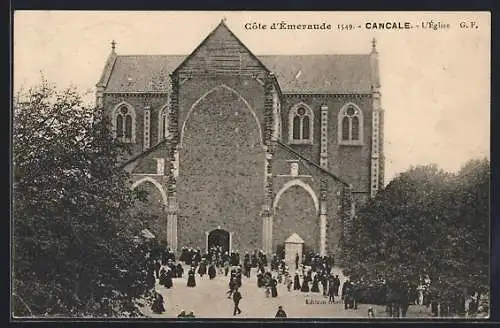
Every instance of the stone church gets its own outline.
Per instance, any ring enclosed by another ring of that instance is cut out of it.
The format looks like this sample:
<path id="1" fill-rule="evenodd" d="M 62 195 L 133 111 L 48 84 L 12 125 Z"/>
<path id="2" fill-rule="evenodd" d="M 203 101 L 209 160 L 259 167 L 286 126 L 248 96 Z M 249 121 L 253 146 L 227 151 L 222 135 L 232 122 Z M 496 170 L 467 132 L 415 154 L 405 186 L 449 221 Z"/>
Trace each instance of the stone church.
<path id="1" fill-rule="evenodd" d="M 346 236 L 348 224 L 354 217 L 355 207 L 371 197 L 384 185 L 383 131 L 384 113 L 380 103 L 380 88 L 377 51 L 373 40 L 371 50 L 365 54 L 333 55 L 256 55 L 233 34 L 225 22 L 221 22 L 189 55 L 117 55 L 114 42 L 97 86 L 96 97 L 98 109 L 112 119 L 115 136 L 130 144 L 134 154 L 127 157 L 122 166 L 134 177 L 132 187 L 149 191 L 148 203 L 137 205 L 136 210 L 151 217 L 155 235 L 176 251 L 185 246 L 203 249 L 218 243 L 228 250 L 250 251 L 258 248 L 272 254 L 293 234 L 300 236 L 307 248 L 323 254 L 336 254 Z"/>

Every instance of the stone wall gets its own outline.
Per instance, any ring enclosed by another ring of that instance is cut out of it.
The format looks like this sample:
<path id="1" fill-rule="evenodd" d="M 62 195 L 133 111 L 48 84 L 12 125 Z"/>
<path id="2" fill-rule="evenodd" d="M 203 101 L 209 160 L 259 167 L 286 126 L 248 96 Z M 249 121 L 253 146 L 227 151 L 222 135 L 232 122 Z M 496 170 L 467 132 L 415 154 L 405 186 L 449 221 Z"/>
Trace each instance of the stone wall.
<path id="1" fill-rule="evenodd" d="M 205 248 L 205 233 L 219 227 L 233 233 L 232 244 L 233 249 L 248 250 L 261 247 L 261 229 L 260 212 L 262 208 L 264 189 L 264 150 L 261 143 L 261 133 L 252 111 L 238 94 L 226 88 L 218 88 L 201 100 L 197 104 L 190 112 L 189 117 L 185 124 L 182 139 L 182 146 L 179 150 L 179 176 L 177 180 L 178 220 L 178 233 L 179 247 L 186 245 Z M 187 117 L 186 110 L 192 106 L 181 106 L 182 117 Z M 180 104 L 190 104 L 184 97 Z"/>

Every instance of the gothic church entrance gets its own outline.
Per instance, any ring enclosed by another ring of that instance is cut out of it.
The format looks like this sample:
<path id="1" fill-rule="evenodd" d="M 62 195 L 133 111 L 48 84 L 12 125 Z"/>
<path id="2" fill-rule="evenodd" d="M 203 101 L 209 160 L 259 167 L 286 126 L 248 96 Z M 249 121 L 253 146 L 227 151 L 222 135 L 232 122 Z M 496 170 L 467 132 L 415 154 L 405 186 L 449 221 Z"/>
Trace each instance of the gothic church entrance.
<path id="1" fill-rule="evenodd" d="M 208 235 L 208 239 L 207 244 L 209 249 L 213 247 L 218 247 L 218 246 L 222 247 L 222 251 L 225 252 L 230 252 L 230 234 L 228 231 L 221 229 L 216 229 L 211 231 Z"/>
<path id="2" fill-rule="evenodd" d="M 248 250 L 260 247 L 261 224 L 259 220 L 263 202 L 263 195 L 265 152 L 262 146 L 260 125 L 253 110 L 237 91 L 222 85 L 210 90 L 192 105 L 181 128 L 179 155 L 179 175 L 177 181 L 177 200 L 179 208 L 178 225 L 179 244 L 200 247 L 205 246 L 205 232 L 210 231 L 215 227 L 222 226 L 226 229 L 235 233 L 232 242 L 235 249 Z"/>

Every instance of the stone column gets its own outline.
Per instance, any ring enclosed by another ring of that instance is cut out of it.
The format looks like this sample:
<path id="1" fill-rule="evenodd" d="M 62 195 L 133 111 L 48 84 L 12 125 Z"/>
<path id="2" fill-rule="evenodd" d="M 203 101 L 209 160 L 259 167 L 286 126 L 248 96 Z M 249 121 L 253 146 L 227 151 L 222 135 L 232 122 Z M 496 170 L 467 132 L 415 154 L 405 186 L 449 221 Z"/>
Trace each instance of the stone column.
<path id="1" fill-rule="evenodd" d="M 264 86 L 265 97 L 264 108 L 264 136 L 263 136 L 265 155 L 264 193 L 264 203 L 261 216 L 262 218 L 262 241 L 263 251 L 267 254 L 272 254 L 272 230 L 273 218 L 272 214 L 273 188 L 272 163 L 276 140 L 275 128 L 275 117 L 278 104 L 277 91 L 274 85 L 274 77 L 271 72 L 266 78 Z"/>
<path id="2" fill-rule="evenodd" d="M 168 203 L 167 216 L 167 244 L 172 250 L 177 251 L 177 202 L 175 196 L 169 196 L 167 199 Z"/>
<path id="3" fill-rule="evenodd" d="M 379 115 L 379 111 L 375 106 L 372 115 L 372 134 L 371 165 L 371 183 L 370 194 L 372 198 L 375 196 L 379 188 L 380 181 L 379 174 Z M 378 94 L 374 92 L 373 97 L 378 97 Z"/>
<path id="4" fill-rule="evenodd" d="M 379 56 L 376 47 L 376 40 L 372 39 L 372 49 L 369 56 L 370 60 L 371 72 L 372 106 L 373 106 L 372 121 L 372 135 L 371 164 L 370 196 L 373 198 L 383 184 L 383 173 L 384 159 L 380 157 L 383 145 L 383 134 L 380 130 L 380 119 L 383 111 L 381 107 L 381 96 L 380 89 L 381 87 L 379 75 Z"/>
<path id="5" fill-rule="evenodd" d="M 150 117 L 151 113 L 149 105 L 144 108 L 143 125 L 143 150 L 147 150 L 150 146 Z"/>
<path id="6" fill-rule="evenodd" d="M 327 186 L 328 188 L 327 179 L 323 177 L 321 180 L 320 193 L 320 211 L 319 215 L 320 221 L 320 256 L 326 256 L 327 244 L 327 195 L 328 193 Z"/>
<path id="7" fill-rule="evenodd" d="M 272 222 L 273 218 L 270 211 L 268 210 L 264 210 L 262 214 L 262 235 L 263 243 L 262 248 L 265 254 L 271 254 L 272 252 Z"/>
<path id="8" fill-rule="evenodd" d="M 178 102 L 179 83 L 177 75 L 171 75 L 171 109 L 169 112 L 169 124 L 168 129 L 169 133 L 172 137 L 167 140 L 165 148 L 166 151 L 165 156 L 167 195 L 168 204 L 167 225 L 167 243 L 173 250 L 177 250 L 177 229 L 178 207 L 176 188 L 176 153 L 179 140 L 178 122 L 179 100 Z"/>
<path id="9" fill-rule="evenodd" d="M 325 169 L 328 169 L 328 131 L 327 133 L 328 127 L 328 108 L 326 105 L 322 105 L 321 108 L 321 118 L 320 125 L 321 131 L 320 136 L 321 134 L 320 143 L 320 166 Z"/>

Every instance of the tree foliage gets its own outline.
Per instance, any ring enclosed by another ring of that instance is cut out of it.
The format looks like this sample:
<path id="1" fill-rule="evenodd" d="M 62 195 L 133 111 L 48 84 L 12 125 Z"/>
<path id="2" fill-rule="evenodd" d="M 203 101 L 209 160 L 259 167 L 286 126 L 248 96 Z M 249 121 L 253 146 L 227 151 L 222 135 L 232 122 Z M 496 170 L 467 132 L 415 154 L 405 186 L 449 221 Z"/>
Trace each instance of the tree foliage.
<path id="1" fill-rule="evenodd" d="M 119 168 L 118 161 L 126 148 L 111 137 L 108 120 L 93 120 L 93 110 L 83 105 L 81 95 L 74 89 L 59 91 L 44 80 L 40 85 L 20 94 L 14 103 L 13 164 L 13 316 L 37 316 L 49 315 L 72 316 L 135 316 L 141 312 L 134 301 L 148 293 L 145 281 L 144 263 L 146 250 L 133 240 L 142 227 L 140 221 L 129 214 L 129 206 L 140 196 L 129 189 L 129 175 Z"/>
<path id="2" fill-rule="evenodd" d="M 469 161 L 457 174 L 448 173 L 438 169 L 435 165 L 417 166 L 401 174 L 391 182 L 359 212 L 353 223 L 350 239 L 345 251 L 346 274 L 369 280 L 379 279 L 388 282 L 402 282 L 418 284 L 420 276 L 430 276 L 431 284 L 442 295 L 461 293 L 466 287 L 471 291 L 488 291 L 489 249 L 489 199 L 490 165 L 487 159 Z"/>

